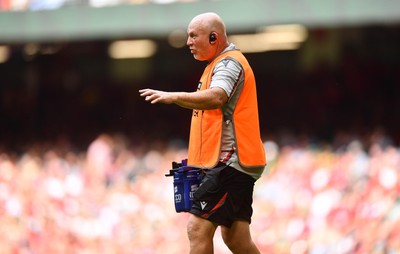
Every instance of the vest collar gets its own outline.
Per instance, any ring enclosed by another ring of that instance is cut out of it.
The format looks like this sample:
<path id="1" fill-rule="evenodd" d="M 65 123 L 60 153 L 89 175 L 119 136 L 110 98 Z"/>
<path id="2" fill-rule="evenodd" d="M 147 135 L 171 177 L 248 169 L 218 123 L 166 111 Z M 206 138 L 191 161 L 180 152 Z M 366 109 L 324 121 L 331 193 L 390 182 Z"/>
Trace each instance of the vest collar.
<path id="1" fill-rule="evenodd" d="M 216 55 L 213 59 L 208 62 L 208 64 L 212 63 L 215 59 L 229 51 L 235 50 L 239 50 L 236 47 L 233 43 L 230 43 L 220 54 Z"/>

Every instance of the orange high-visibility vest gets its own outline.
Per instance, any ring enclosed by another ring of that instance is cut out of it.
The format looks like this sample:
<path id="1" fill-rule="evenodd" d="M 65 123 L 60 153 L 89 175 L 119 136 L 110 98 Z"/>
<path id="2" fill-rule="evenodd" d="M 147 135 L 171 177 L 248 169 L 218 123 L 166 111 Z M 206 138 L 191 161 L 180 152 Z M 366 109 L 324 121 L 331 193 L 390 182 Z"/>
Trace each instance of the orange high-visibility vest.
<path id="1" fill-rule="evenodd" d="M 236 150 L 240 165 L 247 168 L 262 167 L 266 165 L 266 158 L 263 144 L 260 135 L 257 98 L 255 77 L 251 68 L 248 62 L 242 53 L 238 50 L 232 50 L 223 53 L 207 65 L 200 80 L 198 90 L 204 90 L 209 88 L 215 65 L 224 58 L 233 58 L 239 61 L 244 71 L 244 85 L 232 116 L 224 116 L 221 108 L 210 110 L 193 110 L 190 133 L 188 156 L 188 165 L 205 168 L 211 168 L 217 165 L 220 154 L 222 134 L 222 124 L 224 124 L 224 118 L 231 120 L 234 126 L 234 130 L 236 143 Z"/>

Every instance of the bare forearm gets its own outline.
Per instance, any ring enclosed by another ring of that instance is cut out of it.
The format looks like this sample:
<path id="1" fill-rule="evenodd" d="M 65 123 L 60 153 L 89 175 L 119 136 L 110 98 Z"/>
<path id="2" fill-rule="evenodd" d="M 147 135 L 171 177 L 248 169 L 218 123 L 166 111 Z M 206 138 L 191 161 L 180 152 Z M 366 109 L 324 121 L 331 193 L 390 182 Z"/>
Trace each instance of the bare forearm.
<path id="1" fill-rule="evenodd" d="M 203 110 L 214 109 L 218 108 L 222 106 L 224 102 L 217 96 L 213 95 L 211 95 L 211 91 L 201 93 L 197 92 L 189 92 L 191 93 L 183 92 L 177 92 L 176 95 L 176 99 L 174 103 L 184 108 L 193 109 L 198 109 Z"/>
<path id="2" fill-rule="evenodd" d="M 204 90 L 199 92 L 168 92 L 160 91 L 149 89 L 143 89 L 139 91 L 141 96 L 146 98 L 145 99 L 153 104 L 157 103 L 174 104 L 178 105 L 184 108 L 193 109 L 198 109 L 202 110 L 213 109 L 221 107 L 227 100 L 226 93 L 222 89 L 217 88 L 213 89 Z"/>

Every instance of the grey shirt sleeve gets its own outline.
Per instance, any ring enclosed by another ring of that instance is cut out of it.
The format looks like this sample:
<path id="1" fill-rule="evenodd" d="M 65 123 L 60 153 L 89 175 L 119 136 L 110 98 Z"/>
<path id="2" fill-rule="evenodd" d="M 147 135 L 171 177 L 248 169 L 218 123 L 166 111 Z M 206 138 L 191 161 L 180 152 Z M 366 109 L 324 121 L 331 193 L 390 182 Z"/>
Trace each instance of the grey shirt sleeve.
<path id="1" fill-rule="evenodd" d="M 218 62 L 215 67 L 214 70 L 210 86 L 210 88 L 217 87 L 222 88 L 226 93 L 229 99 L 231 98 L 234 93 L 239 82 L 243 81 L 243 70 L 241 64 L 236 60 L 232 58 L 225 58 Z"/>

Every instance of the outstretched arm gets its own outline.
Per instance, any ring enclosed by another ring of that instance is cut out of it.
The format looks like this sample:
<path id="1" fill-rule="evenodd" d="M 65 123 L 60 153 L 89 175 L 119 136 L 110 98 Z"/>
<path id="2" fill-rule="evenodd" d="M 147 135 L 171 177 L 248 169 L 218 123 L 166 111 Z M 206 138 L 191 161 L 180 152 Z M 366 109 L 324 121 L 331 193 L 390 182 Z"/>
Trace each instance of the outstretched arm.
<path id="1" fill-rule="evenodd" d="M 140 96 L 145 97 L 145 100 L 153 104 L 158 103 L 171 104 L 175 104 L 180 106 L 184 108 L 204 110 L 213 109 L 219 108 L 227 102 L 228 97 L 225 91 L 221 88 L 216 87 L 214 88 L 208 89 L 195 92 L 168 92 L 150 89 L 143 89 L 139 90 Z"/>

